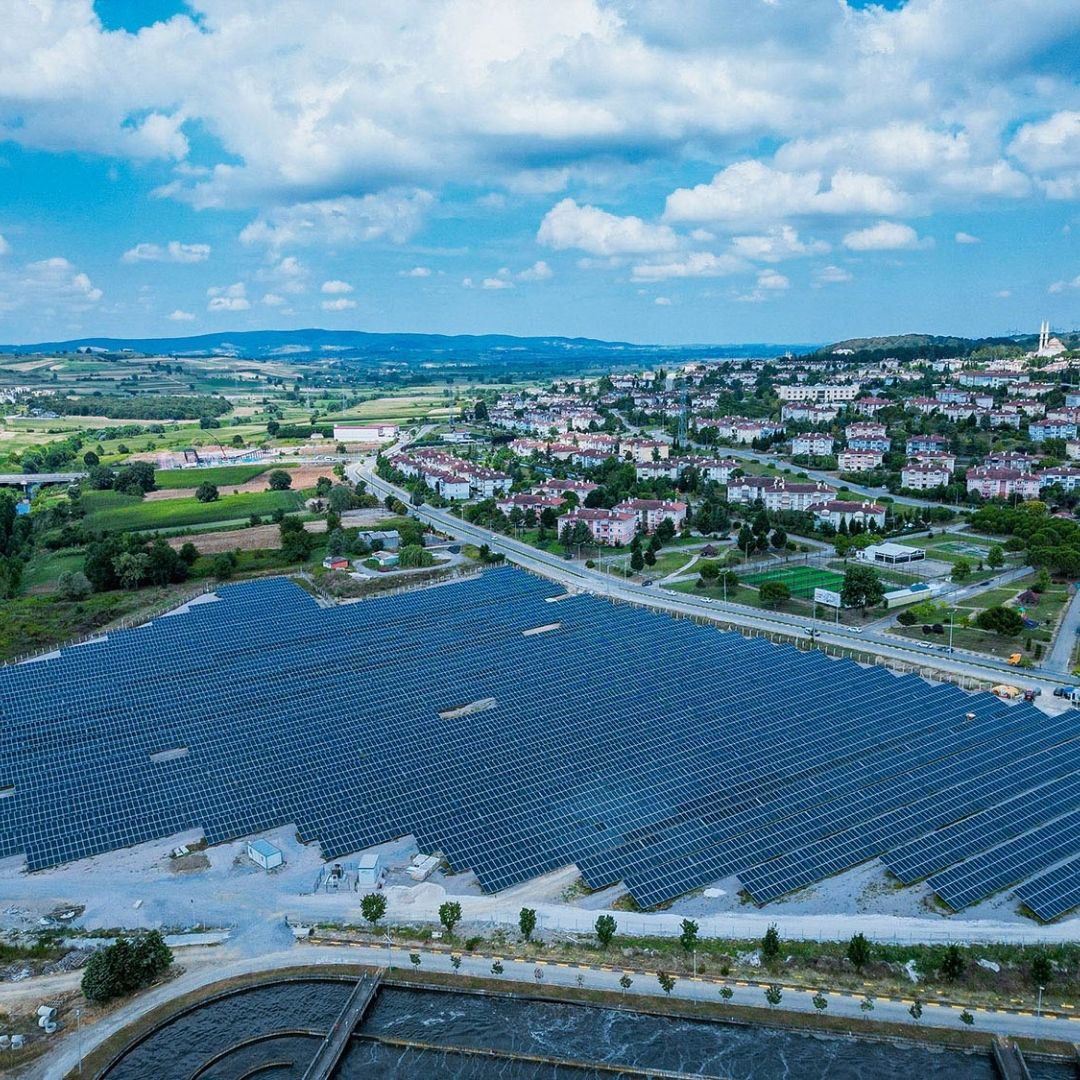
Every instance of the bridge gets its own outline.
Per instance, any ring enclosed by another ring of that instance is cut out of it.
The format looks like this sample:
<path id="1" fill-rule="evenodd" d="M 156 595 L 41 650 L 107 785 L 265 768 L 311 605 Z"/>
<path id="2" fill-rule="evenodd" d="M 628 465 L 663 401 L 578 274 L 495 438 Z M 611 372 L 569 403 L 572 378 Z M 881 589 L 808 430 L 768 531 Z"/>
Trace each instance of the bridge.
<path id="1" fill-rule="evenodd" d="M 381 971 L 361 977 L 337 1019 L 303 1075 L 302 1080 L 329 1080 L 348 1046 L 353 1032 L 364 1016 L 378 988 L 381 978 Z"/>
<path id="2" fill-rule="evenodd" d="M 86 472 L 58 472 L 56 473 L 0 473 L 0 486 L 15 487 L 21 487 L 28 491 L 32 488 L 45 484 L 71 483 L 86 477 Z"/>

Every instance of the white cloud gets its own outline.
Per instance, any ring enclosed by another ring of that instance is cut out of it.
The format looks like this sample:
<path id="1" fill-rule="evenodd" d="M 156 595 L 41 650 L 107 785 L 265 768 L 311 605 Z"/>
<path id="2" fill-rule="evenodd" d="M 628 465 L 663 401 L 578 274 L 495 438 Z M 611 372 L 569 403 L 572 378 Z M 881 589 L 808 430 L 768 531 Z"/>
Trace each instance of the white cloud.
<path id="1" fill-rule="evenodd" d="M 418 230 L 425 214 L 435 202 L 429 191 L 413 190 L 388 192 L 360 197 L 346 196 L 279 207 L 245 227 L 239 235 L 243 244 L 264 244 L 274 248 L 307 244 L 346 245 L 384 240 L 401 244 Z"/>
<path id="2" fill-rule="evenodd" d="M 803 242 L 794 228 L 788 225 L 772 228 L 766 235 L 735 236 L 732 240 L 733 251 L 748 259 L 768 262 L 779 261 L 796 256 L 825 253 L 830 250 L 829 244 L 822 241 Z"/>
<path id="3" fill-rule="evenodd" d="M 553 272 L 547 262 L 542 260 L 538 260 L 530 267 L 520 272 L 515 276 L 518 281 L 528 282 L 548 280 L 553 277 Z"/>
<path id="4" fill-rule="evenodd" d="M 790 281 L 787 277 L 772 269 L 767 269 L 760 272 L 757 277 L 757 283 L 759 288 L 775 291 L 785 290 L 790 287 Z"/>
<path id="5" fill-rule="evenodd" d="M 975 245 L 981 242 L 979 238 L 969 233 L 962 231 L 958 231 L 955 235 L 954 239 L 957 244 L 964 245 Z"/>
<path id="6" fill-rule="evenodd" d="M 431 276 L 432 271 L 428 267 L 422 266 L 417 266 L 407 270 L 399 271 L 399 276 L 413 278 L 426 278 Z"/>
<path id="7" fill-rule="evenodd" d="M 658 296 L 653 301 L 656 306 L 671 306 L 672 302 L 670 298 L 665 296 Z"/>
<path id="8" fill-rule="evenodd" d="M 930 246 L 933 240 L 920 238 L 914 228 L 905 224 L 886 221 L 881 221 L 872 226 L 847 233 L 843 238 L 844 245 L 854 251 L 902 250 L 913 250 Z"/>
<path id="9" fill-rule="evenodd" d="M 241 311 L 250 309 L 250 303 L 246 297 L 246 287 L 241 281 L 227 286 L 213 286 L 207 289 L 208 302 L 207 310 L 212 312 L 229 311 Z"/>
<path id="10" fill-rule="evenodd" d="M 196 318 L 193 313 L 180 309 L 176 309 L 167 316 L 168 321 L 181 322 L 192 321 Z"/>
<path id="11" fill-rule="evenodd" d="M 1060 293 L 1069 288 L 1080 289 L 1080 274 L 1071 280 L 1059 280 L 1052 283 L 1048 288 L 1048 292 L 1052 294 Z"/>
<path id="12" fill-rule="evenodd" d="M 102 299 L 103 291 L 95 286 L 87 274 L 79 270 L 65 257 L 56 256 L 29 263 L 19 269 L 6 269 L 0 277 L 0 313 L 27 307 L 32 309 L 35 314 L 53 317 L 82 313 L 91 309 Z"/>
<path id="13" fill-rule="evenodd" d="M 1001 299 L 1010 298 L 1012 295 L 1012 291 L 1008 289 L 1003 289 L 995 292 L 994 296 Z"/>
<path id="14" fill-rule="evenodd" d="M 729 254 L 716 255 L 709 252 L 694 252 L 685 256 L 662 262 L 654 262 L 638 264 L 633 267 L 632 276 L 634 281 L 658 281 L 676 278 L 714 277 L 737 272 L 744 269 L 746 265 L 743 260 Z"/>
<path id="15" fill-rule="evenodd" d="M 600 256 L 627 254 L 642 254 L 672 250 L 679 245 L 675 232 L 665 225 L 650 225 L 637 216 L 621 217 L 589 205 L 582 206 L 570 198 L 565 198 L 550 209 L 542 221 L 536 238 L 540 244 L 559 250 L 574 248 Z"/>
<path id="16" fill-rule="evenodd" d="M 283 306 L 286 302 L 284 297 L 276 293 L 268 292 L 261 298 L 260 303 L 265 306 L 272 307 L 278 307 Z"/>
<path id="17" fill-rule="evenodd" d="M 864 213 L 889 214 L 901 212 L 909 206 L 909 199 L 887 178 L 841 168 L 828 177 L 818 171 L 790 172 L 775 169 L 758 160 L 744 160 L 728 167 L 715 175 L 710 183 L 677 190 L 668 195 L 664 215 L 668 221 L 755 222 L 768 223 L 792 216 L 813 215 L 846 215 Z"/>
<path id="18" fill-rule="evenodd" d="M 1064 169 L 1080 168 L 1080 111 L 1062 110 L 1040 122 L 1026 123 L 1020 127 L 1009 146 L 1009 153 L 1037 172 L 1052 173 Z"/>
<path id="19" fill-rule="evenodd" d="M 187 264 L 202 262 L 208 259 L 211 251 L 210 245 L 199 243 L 187 244 L 173 240 L 164 247 L 155 243 L 141 242 L 123 254 L 122 261 L 128 263 L 145 261 Z"/>
<path id="20" fill-rule="evenodd" d="M 321 308 L 325 311 L 341 311 L 351 309 L 356 307 L 356 301 L 348 298 L 341 297 L 333 300 L 325 300 L 321 302 Z"/>
<path id="21" fill-rule="evenodd" d="M 8 254 L 11 250 L 10 245 L 2 235 L 0 235 L 0 256 Z"/>
<path id="22" fill-rule="evenodd" d="M 482 289 L 493 290 L 498 290 L 511 289 L 515 287 L 512 281 L 504 276 L 497 276 L 483 279 L 482 284 Z"/>
<path id="23" fill-rule="evenodd" d="M 837 284 L 850 282 L 853 279 L 851 273 L 843 268 L 835 265 L 829 265 L 819 269 L 814 273 L 813 280 L 815 285 L 820 286 L 830 284 Z"/>
<path id="24" fill-rule="evenodd" d="M 323 281 L 320 291 L 325 294 L 346 294 L 354 291 L 353 286 L 349 283 L 338 279 Z"/>

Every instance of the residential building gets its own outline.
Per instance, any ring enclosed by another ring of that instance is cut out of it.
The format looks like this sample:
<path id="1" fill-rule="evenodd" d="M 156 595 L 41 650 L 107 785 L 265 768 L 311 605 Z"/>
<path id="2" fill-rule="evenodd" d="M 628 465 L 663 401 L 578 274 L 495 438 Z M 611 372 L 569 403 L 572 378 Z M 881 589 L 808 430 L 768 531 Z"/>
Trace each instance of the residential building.
<path id="1" fill-rule="evenodd" d="M 912 456 L 920 452 L 948 451 L 949 447 L 949 439 L 941 435 L 929 434 L 927 435 L 916 435 L 908 438 L 905 444 L 905 451 L 908 456 Z"/>
<path id="2" fill-rule="evenodd" d="M 614 509 L 619 512 L 628 512 L 636 515 L 638 526 L 644 531 L 651 534 L 664 519 L 671 520 L 677 530 L 680 530 L 685 522 L 688 508 L 686 503 L 675 501 L 639 499 L 631 499 L 617 504 Z"/>
<path id="3" fill-rule="evenodd" d="M 538 517 L 545 509 L 551 509 L 557 512 L 567 501 L 563 498 L 553 494 L 537 491 L 500 496 L 496 501 L 496 505 L 501 512 L 508 515 L 515 509 L 519 509 L 524 513 L 532 509 Z"/>
<path id="4" fill-rule="evenodd" d="M 985 498 L 1009 498 L 1016 496 L 1022 499 L 1037 499 L 1040 492 L 1039 476 L 1013 469 L 997 468 L 983 466 L 968 469 L 966 473 L 966 488 L 968 492 L 977 492 Z"/>
<path id="5" fill-rule="evenodd" d="M 658 440 L 636 439 L 630 439 L 622 443 L 623 456 L 629 456 L 634 462 L 639 463 L 653 462 L 655 460 L 666 460 L 670 454 L 670 444 Z"/>
<path id="6" fill-rule="evenodd" d="M 792 437 L 792 455 L 803 455 L 813 457 L 821 457 L 831 455 L 833 451 L 834 441 L 833 436 L 820 433 L 806 433 Z"/>
<path id="7" fill-rule="evenodd" d="M 778 397 L 781 401 L 803 401 L 825 403 L 840 403 L 853 401 L 859 392 L 860 386 L 856 384 L 803 384 L 778 385 L 775 389 Z"/>
<path id="8" fill-rule="evenodd" d="M 842 522 L 849 530 L 853 523 L 858 523 L 868 529 L 884 528 L 886 511 L 882 505 L 866 501 L 827 500 L 813 503 L 807 508 L 819 524 L 829 524 L 838 530 Z"/>
<path id="9" fill-rule="evenodd" d="M 677 479 L 685 463 L 675 459 L 661 461 L 635 464 L 635 477 L 640 480 L 652 480 L 664 478 L 673 480 Z"/>
<path id="10" fill-rule="evenodd" d="M 768 511 L 805 511 L 812 503 L 828 500 L 836 494 L 835 490 L 823 483 L 791 482 L 782 477 L 743 477 L 730 481 L 727 488 L 729 503 L 752 504 L 760 499 Z"/>
<path id="11" fill-rule="evenodd" d="M 929 462 L 908 462 L 901 471 L 901 484 L 903 488 L 918 490 L 928 490 L 946 486 L 951 480 L 951 470 L 942 465 Z"/>
<path id="12" fill-rule="evenodd" d="M 682 469 L 693 467 L 698 469 L 702 478 L 724 484 L 728 483 L 733 472 L 741 467 L 741 463 L 737 460 L 732 458 L 714 459 L 699 457 L 691 457 L 681 460 Z"/>
<path id="13" fill-rule="evenodd" d="M 540 483 L 534 490 L 539 493 L 554 495 L 563 495 L 567 493 L 572 493 L 578 496 L 579 500 L 583 501 L 588 494 L 598 488 L 597 483 L 576 479 L 565 479 L 549 478 Z"/>
<path id="14" fill-rule="evenodd" d="M 1080 485 L 1080 468 L 1068 466 L 1056 466 L 1044 470 L 1038 474 L 1041 487 L 1045 488 L 1054 485 L 1059 485 L 1067 492 L 1074 492 Z"/>
<path id="15" fill-rule="evenodd" d="M 599 544 L 613 546 L 622 546 L 632 542 L 637 530 L 638 517 L 635 512 L 604 509 L 593 509 L 580 507 L 568 512 L 560 518 L 560 527 L 573 526 L 582 521 L 588 527 L 593 538 Z"/>
<path id="16" fill-rule="evenodd" d="M 895 404 L 887 399 L 872 397 L 864 397 L 856 400 L 854 406 L 856 413 L 866 416 L 872 416 L 883 409 Z"/>
<path id="17" fill-rule="evenodd" d="M 881 449 L 849 449 L 841 452 L 838 456 L 838 468 L 844 472 L 861 472 L 878 468 L 883 463 L 884 453 Z"/>
<path id="18" fill-rule="evenodd" d="M 834 405 L 824 406 L 808 403 L 797 403 L 785 403 L 781 410 L 781 420 L 785 422 L 791 421 L 815 424 L 824 424 L 831 423 L 839 413 L 839 407 Z"/>
<path id="19" fill-rule="evenodd" d="M 1074 439 L 1077 435 L 1077 424 L 1070 421 L 1052 421 L 1047 419 L 1030 423 L 1028 431 L 1030 440 L 1034 442 L 1042 442 L 1048 439 Z"/>
<path id="20" fill-rule="evenodd" d="M 956 469 L 956 456 L 952 452 L 940 451 L 921 451 L 913 454 L 914 460 L 921 464 L 936 466 L 951 472 Z"/>

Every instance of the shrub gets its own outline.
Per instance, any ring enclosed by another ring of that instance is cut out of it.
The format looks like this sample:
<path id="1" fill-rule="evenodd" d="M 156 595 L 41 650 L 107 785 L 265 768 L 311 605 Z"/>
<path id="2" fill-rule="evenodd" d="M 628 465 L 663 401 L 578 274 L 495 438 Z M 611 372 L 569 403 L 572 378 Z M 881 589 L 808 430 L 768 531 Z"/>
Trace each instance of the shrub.
<path id="1" fill-rule="evenodd" d="M 73 572 L 68 571 L 61 574 L 58 579 L 57 592 L 61 599 L 69 601 L 81 601 L 90 596 L 93 588 L 87 577 L 81 572 L 77 571 Z"/>
<path id="2" fill-rule="evenodd" d="M 278 469 L 271 472 L 268 477 L 269 490 L 281 491 L 290 489 L 292 484 L 292 477 L 288 472 L 282 469 Z"/>
<path id="3" fill-rule="evenodd" d="M 218 500 L 219 496 L 219 491 L 216 485 L 207 481 L 202 481 L 196 490 L 195 495 L 196 499 L 200 502 L 207 503 Z"/>
<path id="4" fill-rule="evenodd" d="M 103 1002 L 128 994 L 154 980 L 172 964 L 173 957 L 160 932 L 156 930 L 135 939 L 121 938 L 114 944 L 93 953 L 84 968 L 81 986 L 84 996 L 90 1001 Z"/>

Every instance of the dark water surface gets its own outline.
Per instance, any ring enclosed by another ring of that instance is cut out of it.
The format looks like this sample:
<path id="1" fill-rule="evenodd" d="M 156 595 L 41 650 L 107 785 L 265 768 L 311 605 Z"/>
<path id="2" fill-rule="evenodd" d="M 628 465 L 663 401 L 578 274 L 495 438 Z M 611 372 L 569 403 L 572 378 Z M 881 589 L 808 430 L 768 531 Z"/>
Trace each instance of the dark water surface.
<path id="1" fill-rule="evenodd" d="M 918 1080 L 998 1080 L 989 1056 L 878 1044 L 856 1040 L 683 1020 L 549 1002 L 533 1002 L 446 992 L 383 988 L 360 1029 L 361 1034 L 416 1041 L 439 1048 L 420 1051 L 380 1045 L 364 1038 L 355 1038 L 335 1076 L 335 1080 L 403 1080 L 414 1077 L 456 1077 L 465 1080 L 599 1080 L 614 1074 L 470 1056 L 454 1048 L 492 1048 L 536 1055 L 679 1071 L 740 1080 L 891 1080 L 898 1074 Z M 328 1030 L 352 989 L 349 984 L 306 981 L 254 989 L 200 1009 L 171 1023 L 124 1057 L 108 1075 L 107 1080 L 187 1080 L 215 1054 L 255 1036 L 288 1033 L 234 1050 L 200 1075 L 200 1080 L 234 1080 L 259 1065 L 282 1064 L 268 1073 L 278 1080 L 299 1080 L 317 1048 L 318 1039 L 291 1033 L 303 1029 Z M 1071 1067 L 1031 1064 L 1033 1080 L 1062 1080 L 1076 1076 Z"/>

